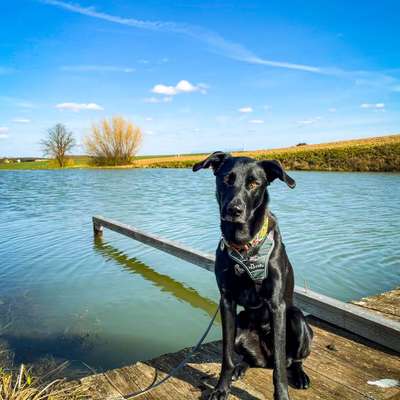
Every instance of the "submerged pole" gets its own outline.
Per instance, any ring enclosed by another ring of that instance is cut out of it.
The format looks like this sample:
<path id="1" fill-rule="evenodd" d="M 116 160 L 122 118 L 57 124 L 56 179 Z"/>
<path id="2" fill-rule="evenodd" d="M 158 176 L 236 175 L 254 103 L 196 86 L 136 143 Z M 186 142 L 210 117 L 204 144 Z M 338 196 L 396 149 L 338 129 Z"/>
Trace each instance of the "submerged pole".
<path id="1" fill-rule="evenodd" d="M 102 237 L 103 235 L 103 226 L 100 224 L 99 224 L 97 219 L 96 218 L 92 218 L 93 224 L 93 229 L 95 238 L 96 237 Z"/>

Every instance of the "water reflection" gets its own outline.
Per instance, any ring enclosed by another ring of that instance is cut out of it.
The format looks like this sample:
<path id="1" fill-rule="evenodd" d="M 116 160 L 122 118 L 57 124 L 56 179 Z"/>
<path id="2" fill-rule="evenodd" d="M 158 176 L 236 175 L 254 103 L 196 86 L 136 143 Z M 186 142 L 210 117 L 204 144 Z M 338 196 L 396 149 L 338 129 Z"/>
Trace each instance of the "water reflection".
<path id="1" fill-rule="evenodd" d="M 217 303 L 199 294 L 194 288 L 188 287 L 166 275 L 157 272 L 149 266 L 134 258 L 130 258 L 125 254 L 114 247 L 110 244 L 105 242 L 102 237 L 95 237 L 94 242 L 94 249 L 107 259 L 112 260 L 117 263 L 126 270 L 133 274 L 137 274 L 146 280 L 150 282 L 163 291 L 172 294 L 174 297 L 187 303 L 193 307 L 204 311 L 211 317 L 213 316 L 217 307 Z M 219 321 L 221 317 L 217 316 L 217 321 Z"/>

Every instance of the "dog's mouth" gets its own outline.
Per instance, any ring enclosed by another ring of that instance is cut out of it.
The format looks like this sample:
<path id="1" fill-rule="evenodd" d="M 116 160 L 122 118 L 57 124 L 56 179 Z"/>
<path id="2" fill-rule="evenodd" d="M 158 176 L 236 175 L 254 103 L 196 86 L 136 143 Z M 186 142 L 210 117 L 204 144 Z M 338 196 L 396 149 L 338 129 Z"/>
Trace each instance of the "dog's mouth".
<path id="1" fill-rule="evenodd" d="M 220 217 L 221 221 L 233 223 L 244 224 L 248 221 L 247 220 L 241 216 L 224 215 Z"/>

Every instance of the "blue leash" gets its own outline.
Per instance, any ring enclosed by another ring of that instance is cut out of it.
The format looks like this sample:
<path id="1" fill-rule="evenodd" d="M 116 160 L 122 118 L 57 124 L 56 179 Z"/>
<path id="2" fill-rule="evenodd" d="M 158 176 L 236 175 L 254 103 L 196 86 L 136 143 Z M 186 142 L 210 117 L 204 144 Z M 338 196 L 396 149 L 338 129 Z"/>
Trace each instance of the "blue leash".
<path id="1" fill-rule="evenodd" d="M 182 368 L 184 367 L 189 360 L 199 349 L 203 342 L 207 336 L 215 320 L 220 308 L 219 305 L 210 321 L 207 328 L 195 346 L 183 360 L 175 367 L 161 380 L 157 383 L 158 373 L 157 368 L 155 371 L 155 375 L 152 383 L 147 387 L 139 391 L 133 392 L 127 395 L 123 395 L 115 384 L 111 380 L 107 375 L 103 373 L 105 377 L 110 384 L 120 394 L 121 398 L 125 400 L 129 400 L 140 396 L 158 387 L 164 383 L 172 377 L 176 373 Z"/>

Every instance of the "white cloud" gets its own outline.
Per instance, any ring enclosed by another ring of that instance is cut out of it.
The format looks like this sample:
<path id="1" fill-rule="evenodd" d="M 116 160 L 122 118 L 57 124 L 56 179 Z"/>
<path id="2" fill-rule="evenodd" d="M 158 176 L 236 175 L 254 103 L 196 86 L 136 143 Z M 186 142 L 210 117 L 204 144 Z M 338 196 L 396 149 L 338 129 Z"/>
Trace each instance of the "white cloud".
<path id="1" fill-rule="evenodd" d="M 253 108 L 249 106 L 244 106 L 246 107 L 242 107 L 238 109 L 239 112 L 244 113 L 249 113 L 253 112 Z"/>
<path id="2" fill-rule="evenodd" d="M 154 119 L 151 117 L 146 117 L 145 120 L 147 121 L 151 121 Z"/>
<path id="3" fill-rule="evenodd" d="M 372 109 L 381 110 L 385 108 L 385 104 L 383 103 L 364 103 L 360 105 L 361 108 L 368 109 Z"/>
<path id="4" fill-rule="evenodd" d="M 151 98 L 146 98 L 142 100 L 146 103 L 157 103 L 161 102 L 160 99 L 159 99 L 155 97 L 149 97 Z"/>
<path id="5" fill-rule="evenodd" d="M 328 111 L 332 113 L 336 112 L 338 110 L 335 108 L 329 108 Z"/>
<path id="6" fill-rule="evenodd" d="M 69 110 L 71 111 L 78 112 L 82 110 L 85 110 L 100 111 L 105 109 L 101 106 L 95 103 L 84 103 L 64 102 L 66 103 L 61 103 L 54 106 L 58 109 L 63 110 Z"/>
<path id="7" fill-rule="evenodd" d="M 370 71 L 349 71 L 334 67 L 321 67 L 313 65 L 295 63 L 291 62 L 265 59 L 259 56 L 241 44 L 226 39 L 218 33 L 199 26 L 181 23 L 158 21 L 141 20 L 124 16 L 120 16 L 98 11 L 92 6 L 87 7 L 61 0 L 40 0 L 42 3 L 58 7 L 67 11 L 125 26 L 133 27 L 138 29 L 147 30 L 158 32 L 164 32 L 176 34 L 192 38 L 204 44 L 208 50 L 233 60 L 250 64 L 263 65 L 269 67 L 295 70 L 347 79 L 358 84 L 380 87 L 387 90 L 394 91 L 400 91 L 400 80 L 385 73 Z M 145 62 L 148 60 L 141 60 Z"/>
<path id="8" fill-rule="evenodd" d="M 130 67 L 126 67 L 107 65 L 73 65 L 69 66 L 64 66 L 60 67 L 60 70 L 70 72 L 116 72 L 131 73 L 135 71 L 135 69 Z"/>
<path id="9" fill-rule="evenodd" d="M 306 71 L 307 72 L 323 74 L 332 74 L 338 71 L 334 69 L 322 68 L 314 66 L 281 61 L 270 60 L 260 57 L 239 43 L 233 42 L 226 39 L 219 34 L 199 26 L 172 22 L 156 21 L 149 21 L 114 15 L 98 11 L 92 6 L 86 7 L 60 0 L 41 0 L 43 3 L 55 6 L 71 12 L 80 14 L 118 24 L 146 30 L 179 34 L 193 38 L 207 45 L 211 50 L 228 58 L 251 64 L 263 65 L 272 67 Z"/>
<path id="10" fill-rule="evenodd" d="M 303 120 L 297 121 L 298 126 L 299 125 L 309 125 L 314 123 L 315 121 L 311 119 L 305 119 L 307 120 Z"/>
<path id="11" fill-rule="evenodd" d="M 314 124 L 323 118 L 319 116 L 317 117 L 311 118 L 303 120 L 297 121 L 297 124 L 300 126 L 310 125 Z"/>
<path id="12" fill-rule="evenodd" d="M 144 133 L 148 135 L 154 135 L 154 131 L 152 130 L 145 130 Z"/>
<path id="13" fill-rule="evenodd" d="M 165 95 L 172 96 L 177 94 L 177 91 L 175 87 L 173 86 L 167 86 L 163 84 L 158 84 L 153 87 L 152 92 L 157 94 L 161 94 Z"/>
<path id="14" fill-rule="evenodd" d="M 11 122 L 23 124 L 27 124 L 31 122 L 31 120 L 26 118 L 15 118 L 11 120 L 13 121 Z"/>
<path id="15" fill-rule="evenodd" d="M 198 90 L 200 89 L 196 86 L 192 85 L 189 81 L 185 80 L 181 80 L 176 86 L 177 93 L 178 92 L 188 93 L 193 92 Z"/>
<path id="16" fill-rule="evenodd" d="M 0 127 L 0 139 L 7 139 L 8 137 L 9 128 L 7 127 Z"/>
<path id="17" fill-rule="evenodd" d="M 163 103 L 168 103 L 172 101 L 172 97 L 168 96 L 164 96 L 166 97 L 160 98 L 155 97 L 145 98 L 143 101 L 146 103 L 152 104 Z"/>
<path id="18" fill-rule="evenodd" d="M 264 124 L 264 120 L 258 119 L 252 119 L 254 120 L 249 120 L 249 123 L 256 124 Z"/>
<path id="19" fill-rule="evenodd" d="M 154 93 L 159 94 L 170 96 L 174 96 L 180 93 L 188 93 L 195 92 L 199 91 L 204 94 L 206 93 L 206 88 L 204 84 L 194 85 L 186 80 L 181 80 L 174 86 L 170 86 L 162 84 L 158 84 L 153 87 L 151 91 Z"/>

